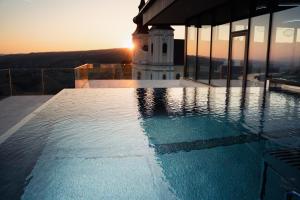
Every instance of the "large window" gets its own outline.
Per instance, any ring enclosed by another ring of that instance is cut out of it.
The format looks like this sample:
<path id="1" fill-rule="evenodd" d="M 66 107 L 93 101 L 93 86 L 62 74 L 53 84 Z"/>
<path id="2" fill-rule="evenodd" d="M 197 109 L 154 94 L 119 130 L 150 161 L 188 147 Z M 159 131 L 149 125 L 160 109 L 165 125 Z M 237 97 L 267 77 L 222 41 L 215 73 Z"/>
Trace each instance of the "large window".
<path id="1" fill-rule="evenodd" d="M 198 31 L 198 56 L 197 63 L 198 61 L 197 68 L 197 80 L 198 80 L 204 83 L 209 83 L 210 62 L 210 56 L 211 36 L 211 26 L 202 26 L 202 28 L 199 28 Z"/>
<path id="2" fill-rule="evenodd" d="M 274 13 L 273 20 L 270 55 L 270 60 L 269 77 L 273 79 L 281 79 L 299 83 L 300 81 L 300 14 L 300 7 L 290 9 L 286 10 L 280 12 Z"/>
<path id="3" fill-rule="evenodd" d="M 230 25 L 228 24 L 223 24 L 225 25 L 215 26 L 213 29 L 213 38 L 212 43 L 213 41 L 212 54 L 212 75 L 211 84 L 215 86 L 220 86 L 225 87 L 227 84 L 227 77 L 228 59 L 229 45 Z"/>
<path id="4" fill-rule="evenodd" d="M 197 39 L 197 28 L 195 27 L 188 27 L 187 32 L 187 59 L 186 63 L 187 71 L 187 78 L 194 79 L 195 79 L 196 65 L 196 57 Z"/>
<path id="5" fill-rule="evenodd" d="M 266 69 L 267 49 L 268 45 L 269 25 L 269 21 L 270 15 L 268 14 L 266 15 L 259 16 L 251 19 L 251 24 L 250 43 L 249 50 L 248 69 L 247 82 L 247 86 L 257 86 L 262 87 L 264 86 Z"/>
<path id="6" fill-rule="evenodd" d="M 243 19 L 245 20 L 241 20 L 233 22 L 232 23 L 232 32 L 247 30 L 248 28 L 248 19 Z"/>

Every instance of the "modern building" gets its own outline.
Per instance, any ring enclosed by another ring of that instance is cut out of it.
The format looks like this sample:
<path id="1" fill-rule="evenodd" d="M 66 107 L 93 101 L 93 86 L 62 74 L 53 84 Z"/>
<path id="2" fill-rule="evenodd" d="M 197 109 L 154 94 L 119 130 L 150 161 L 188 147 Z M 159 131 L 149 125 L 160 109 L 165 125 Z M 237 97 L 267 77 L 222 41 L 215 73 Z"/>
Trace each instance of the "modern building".
<path id="1" fill-rule="evenodd" d="M 149 30 L 148 26 L 143 24 L 143 15 L 139 13 L 133 20 L 137 25 L 136 31 L 132 34 L 132 39 L 135 47 L 133 51 L 133 79 L 160 80 L 165 80 L 180 79 L 184 75 L 183 64 L 182 59 L 174 59 L 174 57 L 183 57 L 184 47 L 184 41 L 174 40 L 174 29 L 169 25 L 164 25 L 152 26 Z M 140 12 L 145 5 L 145 1 L 141 0 L 139 7 Z M 177 55 L 179 51 L 182 55 Z"/>
<path id="2" fill-rule="evenodd" d="M 270 85 L 287 85 L 300 86 L 300 0 L 247 0 L 243 1 L 231 0 L 149 0 L 141 10 L 139 15 L 143 15 L 143 24 L 155 26 L 170 25 L 184 25 L 186 29 L 185 70 L 185 77 L 187 78 L 214 86 L 232 86 L 245 87 L 253 86 L 264 87 Z"/>

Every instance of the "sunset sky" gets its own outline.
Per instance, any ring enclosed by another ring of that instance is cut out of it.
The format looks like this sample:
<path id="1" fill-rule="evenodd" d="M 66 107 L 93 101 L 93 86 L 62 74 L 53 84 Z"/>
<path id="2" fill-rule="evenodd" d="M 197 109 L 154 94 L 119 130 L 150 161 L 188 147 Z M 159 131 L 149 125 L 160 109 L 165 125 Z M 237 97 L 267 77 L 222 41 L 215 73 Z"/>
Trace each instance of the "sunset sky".
<path id="1" fill-rule="evenodd" d="M 0 54 L 54 51 L 88 50 L 126 47 L 130 46 L 131 36 L 135 28 L 135 24 L 131 20 L 137 13 L 140 0 L 0 0 Z M 175 38 L 184 39 L 184 27 L 175 28 Z"/>

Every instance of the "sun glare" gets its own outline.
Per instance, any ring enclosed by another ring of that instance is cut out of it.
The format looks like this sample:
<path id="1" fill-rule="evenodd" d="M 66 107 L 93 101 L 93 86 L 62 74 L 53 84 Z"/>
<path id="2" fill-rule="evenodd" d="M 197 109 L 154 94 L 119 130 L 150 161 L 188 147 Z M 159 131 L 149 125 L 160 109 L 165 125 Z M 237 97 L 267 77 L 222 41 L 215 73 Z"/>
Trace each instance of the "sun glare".
<path id="1" fill-rule="evenodd" d="M 134 50 L 134 45 L 131 39 L 123 42 L 123 46 L 124 48 L 128 48 L 132 50 L 133 48 Z"/>

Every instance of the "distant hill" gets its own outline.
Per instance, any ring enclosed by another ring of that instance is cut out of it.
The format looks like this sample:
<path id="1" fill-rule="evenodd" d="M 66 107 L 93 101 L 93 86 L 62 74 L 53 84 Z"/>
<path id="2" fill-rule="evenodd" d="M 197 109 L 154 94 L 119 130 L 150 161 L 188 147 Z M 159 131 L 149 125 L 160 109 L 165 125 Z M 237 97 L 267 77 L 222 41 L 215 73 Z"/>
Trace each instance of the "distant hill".
<path id="1" fill-rule="evenodd" d="M 0 55 L 0 68 L 72 68 L 88 63 L 100 63 L 104 64 L 123 63 L 130 63 L 132 58 L 131 52 L 125 48 L 118 48 L 116 49 L 97 50 L 83 51 L 61 52 L 33 53 L 23 54 Z"/>

